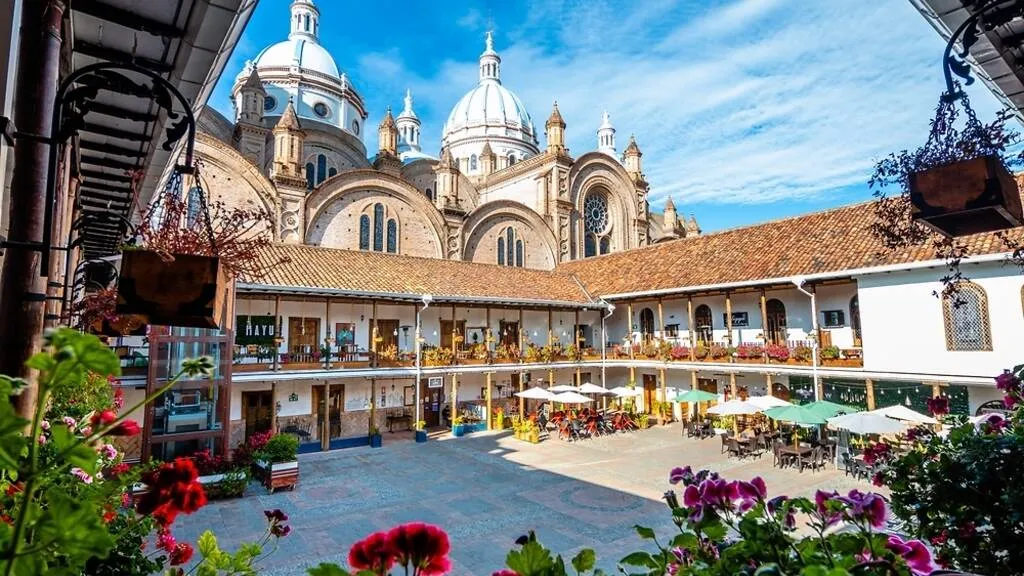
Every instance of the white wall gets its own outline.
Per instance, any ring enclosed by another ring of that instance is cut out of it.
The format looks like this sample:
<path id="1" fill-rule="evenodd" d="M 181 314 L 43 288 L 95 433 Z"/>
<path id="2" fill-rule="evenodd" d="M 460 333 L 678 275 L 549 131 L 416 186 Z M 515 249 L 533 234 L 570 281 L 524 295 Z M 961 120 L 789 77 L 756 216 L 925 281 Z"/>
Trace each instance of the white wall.
<path id="1" fill-rule="evenodd" d="M 993 377 L 1022 361 L 1020 344 L 1024 336 L 1024 315 L 1022 311 L 1021 289 L 1024 278 L 1015 268 L 997 263 L 963 266 L 963 273 L 987 292 L 993 351 L 947 351 L 941 300 L 932 294 L 942 289 L 941 278 L 945 273 L 944 268 L 863 276 L 858 279 L 864 349 L 865 369 L 875 371 Z"/>

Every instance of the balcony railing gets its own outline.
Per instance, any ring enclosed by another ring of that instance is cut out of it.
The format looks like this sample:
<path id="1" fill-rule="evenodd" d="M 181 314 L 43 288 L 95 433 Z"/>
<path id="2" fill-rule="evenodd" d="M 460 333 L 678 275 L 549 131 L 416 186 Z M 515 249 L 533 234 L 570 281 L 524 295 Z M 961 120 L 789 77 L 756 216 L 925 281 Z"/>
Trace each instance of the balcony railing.
<path id="1" fill-rule="evenodd" d="M 813 366 L 813 343 L 808 340 L 794 340 L 779 344 L 754 342 L 740 343 L 734 346 L 722 341 L 711 341 L 699 342 L 693 347 L 667 340 L 653 339 L 641 342 L 617 344 L 609 347 L 608 358 L 622 360 L 627 359 L 669 362 L 691 362 L 708 363 Z M 842 348 L 829 345 L 818 350 L 818 365 L 822 367 L 863 367 L 863 353 L 861 347 Z"/>

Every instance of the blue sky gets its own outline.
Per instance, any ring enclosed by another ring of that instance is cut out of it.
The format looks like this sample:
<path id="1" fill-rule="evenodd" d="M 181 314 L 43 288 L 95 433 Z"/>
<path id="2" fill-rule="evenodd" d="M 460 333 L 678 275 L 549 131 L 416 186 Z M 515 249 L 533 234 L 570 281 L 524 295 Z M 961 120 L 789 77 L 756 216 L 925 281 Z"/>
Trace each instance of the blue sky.
<path id="1" fill-rule="evenodd" d="M 540 128 L 556 99 L 566 121 L 568 145 L 575 155 L 597 148 L 595 132 L 605 108 L 611 115 L 620 152 L 633 132 L 641 146 L 652 208 L 659 211 L 669 194 L 682 214 L 694 213 L 706 232 L 817 210 L 871 198 L 866 183 L 874 162 L 885 153 L 922 144 L 943 83 L 940 62 L 943 41 L 907 0 L 655 0 L 624 2 L 607 0 L 419 1 L 379 0 L 375 2 L 320 0 L 322 42 L 362 95 L 371 114 L 367 126 L 376 126 L 388 105 L 399 110 L 406 87 L 413 91 L 425 151 L 437 155 L 442 126 L 451 108 L 475 83 L 484 33 L 491 22 L 502 61 L 502 82 L 522 99 Z M 237 72 L 264 47 L 288 36 L 288 0 L 261 0 L 210 103 L 230 118 L 229 86 Z M 970 93 L 982 119 L 991 118 L 999 106 L 978 82 Z M 376 151 L 376 130 L 367 130 L 367 150 Z"/>

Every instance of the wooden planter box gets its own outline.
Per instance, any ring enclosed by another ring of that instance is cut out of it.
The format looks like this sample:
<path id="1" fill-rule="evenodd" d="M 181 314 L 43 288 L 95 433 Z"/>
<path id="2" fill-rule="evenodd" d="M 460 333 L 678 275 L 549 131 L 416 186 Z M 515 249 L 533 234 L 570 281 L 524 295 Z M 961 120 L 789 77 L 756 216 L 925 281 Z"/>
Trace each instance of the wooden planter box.
<path id="1" fill-rule="evenodd" d="M 711 362 L 722 363 L 730 363 L 730 357 L 728 356 L 713 358 L 709 356 L 707 361 Z"/>
<path id="2" fill-rule="evenodd" d="M 767 362 L 762 358 L 740 358 L 738 357 L 734 359 L 736 363 L 751 364 L 763 364 Z"/>
<path id="3" fill-rule="evenodd" d="M 585 354 L 582 358 L 583 361 L 600 361 L 602 356 L 598 355 L 589 355 Z"/>
<path id="4" fill-rule="evenodd" d="M 954 237 L 1005 229 L 1022 225 L 1024 215 L 1017 183 L 998 156 L 990 155 L 928 169 L 911 175 L 910 186 L 910 198 L 914 211 L 913 218 L 943 235 Z"/>
<path id="5" fill-rule="evenodd" d="M 829 367 L 854 367 L 858 368 L 863 366 L 863 360 L 858 358 L 850 358 L 846 359 L 822 359 L 822 366 Z"/>
<path id="6" fill-rule="evenodd" d="M 229 322 L 226 316 L 229 295 L 229 279 L 218 257 L 186 255 L 173 255 L 173 260 L 167 262 L 156 252 L 145 250 L 125 250 L 122 255 L 121 269 L 119 278 L 116 310 L 118 314 L 138 315 L 147 318 L 147 324 L 217 329 Z"/>
<path id="7" fill-rule="evenodd" d="M 257 462 L 256 466 L 259 471 L 261 481 L 270 493 L 279 488 L 286 488 L 293 490 L 298 481 L 299 475 L 298 461 L 296 461 L 269 464 L 264 462 Z"/>
<path id="8" fill-rule="evenodd" d="M 482 365 L 487 364 L 487 359 L 483 359 L 467 358 L 469 359 L 460 360 L 459 363 L 465 365 Z"/>

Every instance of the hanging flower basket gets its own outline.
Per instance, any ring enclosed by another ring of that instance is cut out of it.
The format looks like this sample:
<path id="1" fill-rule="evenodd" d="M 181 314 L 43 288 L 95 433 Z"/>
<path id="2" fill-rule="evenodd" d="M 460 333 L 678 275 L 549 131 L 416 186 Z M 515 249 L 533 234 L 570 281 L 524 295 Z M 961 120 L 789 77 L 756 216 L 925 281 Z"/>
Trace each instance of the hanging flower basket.
<path id="1" fill-rule="evenodd" d="M 167 256 L 148 250 L 126 250 L 123 254 L 118 286 L 117 313 L 139 315 L 148 318 L 148 324 L 215 329 L 225 325 L 229 286 L 229 279 L 218 257 L 179 254 Z"/>
<path id="2" fill-rule="evenodd" d="M 954 237 L 1000 230 L 1022 225 L 1024 220 L 1019 189 L 1017 183 L 997 154 L 983 156 L 934 167 L 912 174 L 910 184 L 910 198 L 914 208 L 913 218 L 941 234 Z"/>

